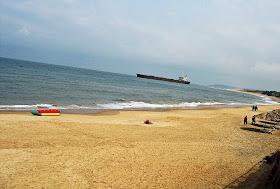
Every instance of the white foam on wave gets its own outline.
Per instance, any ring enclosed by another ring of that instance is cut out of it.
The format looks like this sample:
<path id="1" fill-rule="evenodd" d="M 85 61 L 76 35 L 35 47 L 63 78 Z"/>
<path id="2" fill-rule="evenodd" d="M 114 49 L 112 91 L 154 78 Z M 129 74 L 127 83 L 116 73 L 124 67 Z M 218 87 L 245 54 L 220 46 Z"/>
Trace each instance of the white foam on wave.
<path id="1" fill-rule="evenodd" d="M 43 109 L 97 109 L 99 108 L 95 106 L 91 106 L 75 105 L 76 104 L 70 105 L 61 105 L 43 104 L 36 104 L 34 105 L 0 105 L 0 111 L 11 110 L 15 110 L 22 111 L 26 110 Z"/>
<path id="2" fill-rule="evenodd" d="M 44 108 L 45 109 L 57 109 L 58 107 L 51 104 L 38 104 L 34 105 L 0 105 L 0 110 L 27 110 L 40 109 Z"/>
<path id="3" fill-rule="evenodd" d="M 105 109 L 114 110 L 121 109 L 119 110 L 125 109 L 129 110 L 130 109 L 156 109 L 161 108 L 159 109 L 170 108 L 194 108 L 200 106 L 202 106 L 225 105 L 222 103 L 214 102 L 202 103 L 198 102 L 194 102 L 188 103 L 188 102 L 176 104 L 157 104 L 142 102 L 131 101 L 129 102 L 120 102 L 104 104 L 90 105 L 64 105 L 60 106 L 49 104 L 45 104 L 25 105 L 0 105 L 0 110 L 24 110 L 45 109 L 95 109 L 100 110 Z"/>
<path id="4" fill-rule="evenodd" d="M 194 102 L 188 103 L 188 102 L 176 104 L 156 104 L 141 102 L 129 101 L 131 102 L 118 103 L 102 104 L 98 104 L 98 108 L 101 109 L 140 109 L 147 108 L 151 109 L 162 108 L 186 108 L 202 106 L 206 106 L 221 105 L 225 105 L 225 104 L 217 102 L 211 102 L 206 103 Z"/>
<path id="5" fill-rule="evenodd" d="M 89 105 L 78 105 L 74 104 L 70 105 L 58 105 L 46 104 L 24 105 L 0 105 L 0 110 L 5 111 L 12 110 L 25 111 L 23 110 L 45 109 L 81 109 L 85 109 L 106 110 L 129 110 L 152 109 L 150 110 L 157 109 L 197 109 L 205 107 L 222 106 L 249 106 L 253 104 L 237 103 L 232 103 L 210 102 L 186 102 L 175 104 L 169 104 L 151 103 L 132 101 L 128 102 L 118 102 L 105 104 Z M 254 103 L 257 105 L 274 105 L 279 104 L 279 103 L 272 100 L 271 98 L 267 97 L 263 97 L 263 103 Z"/>
<path id="6" fill-rule="evenodd" d="M 262 103 L 258 102 L 259 103 L 255 103 L 253 104 L 260 105 L 279 105 L 280 103 L 276 101 L 275 102 L 272 98 L 265 96 L 263 96 L 259 94 L 245 93 L 246 94 L 260 97 L 261 98 L 263 102 Z"/>
<path id="7" fill-rule="evenodd" d="M 275 101 L 272 99 L 268 97 L 263 97 L 263 101 L 267 104 L 272 105 L 276 105 L 280 104 L 279 102 Z"/>
<path id="8" fill-rule="evenodd" d="M 253 104 L 260 105 L 279 105 L 280 103 L 276 101 L 275 102 L 272 98 L 265 96 L 264 96 L 257 94 L 250 94 L 248 95 L 252 95 L 260 97 L 262 100 L 261 104 L 260 102 L 256 103 Z"/>

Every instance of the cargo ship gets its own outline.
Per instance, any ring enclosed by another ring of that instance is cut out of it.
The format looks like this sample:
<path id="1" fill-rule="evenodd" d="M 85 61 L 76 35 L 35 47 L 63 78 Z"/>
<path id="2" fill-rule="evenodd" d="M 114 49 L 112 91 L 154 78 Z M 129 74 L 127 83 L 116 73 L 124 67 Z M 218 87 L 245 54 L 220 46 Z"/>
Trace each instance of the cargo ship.
<path id="1" fill-rule="evenodd" d="M 164 81 L 173 82 L 185 84 L 190 84 L 190 82 L 188 81 L 186 76 L 179 77 L 179 79 L 177 79 L 179 80 L 166 78 L 153 76 L 151 75 L 147 75 L 137 74 L 137 77 L 149 79 L 159 80 Z"/>

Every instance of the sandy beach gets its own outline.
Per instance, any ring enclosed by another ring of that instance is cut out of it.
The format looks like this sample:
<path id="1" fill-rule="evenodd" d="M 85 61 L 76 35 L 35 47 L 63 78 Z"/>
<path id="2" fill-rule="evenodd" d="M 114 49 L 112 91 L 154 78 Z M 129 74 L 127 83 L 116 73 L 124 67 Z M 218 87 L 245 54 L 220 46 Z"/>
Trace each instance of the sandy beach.
<path id="1" fill-rule="evenodd" d="M 0 188 L 207 188 L 244 187 L 249 188 L 254 186 L 264 170 L 269 169 L 269 165 L 262 162 L 262 158 L 280 148 L 280 141 L 279 130 L 274 135 L 258 132 L 258 127 L 243 126 L 243 118 L 247 114 L 250 124 L 252 115 L 276 109 L 280 109 L 280 105 L 274 106 L 260 106 L 257 112 L 251 111 L 251 107 L 225 108 L 214 108 L 195 110 L 167 110 L 158 112 L 146 111 L 111 111 L 92 114 L 61 114 L 61 116 L 34 116 L 28 112 L 0 112 Z M 142 124 L 147 118 L 155 124 L 150 125 Z"/>

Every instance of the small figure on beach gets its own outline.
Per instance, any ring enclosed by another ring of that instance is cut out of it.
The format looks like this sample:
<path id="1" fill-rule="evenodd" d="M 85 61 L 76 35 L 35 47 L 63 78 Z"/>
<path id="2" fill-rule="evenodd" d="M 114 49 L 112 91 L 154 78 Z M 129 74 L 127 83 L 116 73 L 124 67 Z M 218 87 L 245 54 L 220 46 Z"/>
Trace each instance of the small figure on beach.
<path id="1" fill-rule="evenodd" d="M 252 107 L 252 111 L 257 111 L 258 110 L 258 106 L 257 105 L 253 105 Z"/>
<path id="2" fill-rule="evenodd" d="M 256 117 L 257 116 L 253 115 L 252 120 L 252 125 L 255 125 L 256 121 Z"/>
<path id="3" fill-rule="evenodd" d="M 247 114 L 244 119 L 244 125 L 247 125 Z"/>
<path id="4" fill-rule="evenodd" d="M 151 121 L 147 120 L 143 122 L 146 124 L 153 124 Z"/>

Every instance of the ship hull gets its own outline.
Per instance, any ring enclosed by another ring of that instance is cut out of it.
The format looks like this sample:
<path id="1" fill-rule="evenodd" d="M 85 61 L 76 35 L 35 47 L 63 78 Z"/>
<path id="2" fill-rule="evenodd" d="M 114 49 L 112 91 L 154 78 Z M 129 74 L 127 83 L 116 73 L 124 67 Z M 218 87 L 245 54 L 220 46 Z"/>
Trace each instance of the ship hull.
<path id="1" fill-rule="evenodd" d="M 163 81 L 172 82 L 186 84 L 190 84 L 190 83 L 188 80 L 187 82 L 178 80 L 172 79 L 167 78 L 159 77 L 148 75 L 137 74 L 137 77 L 141 78 L 150 79 L 159 80 Z"/>

